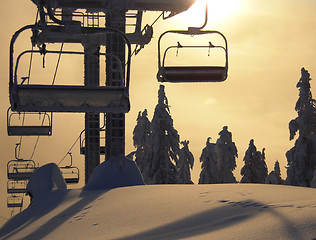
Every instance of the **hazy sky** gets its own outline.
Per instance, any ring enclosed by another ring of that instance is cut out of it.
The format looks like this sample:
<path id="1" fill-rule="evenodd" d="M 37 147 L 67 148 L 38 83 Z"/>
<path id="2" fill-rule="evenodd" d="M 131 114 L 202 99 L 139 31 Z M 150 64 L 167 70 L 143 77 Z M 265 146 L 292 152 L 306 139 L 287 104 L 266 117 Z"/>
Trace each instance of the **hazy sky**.
<path id="1" fill-rule="evenodd" d="M 236 144 L 239 156 L 235 173 L 236 178 L 240 180 L 240 169 L 243 165 L 243 158 L 251 138 L 259 151 L 266 147 L 266 160 L 270 173 L 276 160 L 280 162 L 283 179 L 286 175 L 284 167 L 287 163 L 285 153 L 294 145 L 294 141 L 289 142 L 288 122 L 297 116 L 294 108 L 298 95 L 296 84 L 300 77 L 300 70 L 303 66 L 310 72 L 312 79 L 316 74 L 316 20 L 315 15 L 316 5 L 315 0 L 255 0 L 230 0 L 220 1 L 210 0 L 210 14 L 207 29 L 219 30 L 227 37 L 229 46 L 229 72 L 227 82 L 214 84 L 165 84 L 174 124 L 182 140 L 190 140 L 189 147 L 195 158 L 195 166 L 192 179 L 197 182 L 200 169 L 199 157 L 208 137 L 212 137 L 213 141 L 217 140 L 219 131 L 225 126 L 232 132 L 233 140 Z M 151 43 L 133 59 L 130 92 L 132 109 L 126 116 L 126 153 L 133 151 L 132 132 L 135 125 L 138 112 L 147 109 L 151 120 L 157 100 L 158 83 L 156 79 L 157 69 L 157 40 L 160 34 L 169 29 L 185 29 L 189 26 L 198 26 L 203 24 L 203 12 L 194 9 L 189 13 L 184 13 L 172 19 L 157 22 L 154 26 L 154 37 Z M 18 137 L 8 137 L 6 131 L 6 111 L 9 106 L 8 95 L 8 86 L 9 42 L 12 34 L 22 26 L 34 23 L 36 10 L 35 5 L 29 0 L 0 1 L 2 12 L 0 24 L 2 30 L 0 59 L 2 68 L 1 75 L 0 124 L 0 135 L 1 141 L 0 150 L 2 154 L 0 179 L 1 187 L 0 216 L 7 218 L 11 215 L 6 208 L 6 162 L 14 158 L 14 148 L 19 139 Z M 41 137 L 33 159 L 41 165 L 50 162 L 59 162 L 67 152 L 83 128 L 83 114 L 54 114 L 53 137 Z M 31 156 L 36 137 L 23 138 L 21 157 L 26 159 Z M 83 174 L 84 157 L 79 154 L 79 144 L 72 151 L 74 158 L 74 164 L 79 166 Z M 145 22 L 151 24 L 158 14 L 145 13 Z M 61 60 L 61 68 L 71 69 L 70 65 Z M 73 71 L 82 71 L 80 64 L 75 64 Z M 315 98 L 316 91 L 312 81 L 312 92 Z M 189 21 L 192 17 L 198 20 Z"/>

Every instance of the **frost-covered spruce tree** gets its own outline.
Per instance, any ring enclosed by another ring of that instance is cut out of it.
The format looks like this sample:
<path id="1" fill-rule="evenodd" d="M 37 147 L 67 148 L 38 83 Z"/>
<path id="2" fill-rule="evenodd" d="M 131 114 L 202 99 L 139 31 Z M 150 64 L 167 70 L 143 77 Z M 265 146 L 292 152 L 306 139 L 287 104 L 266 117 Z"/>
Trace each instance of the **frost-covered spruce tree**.
<path id="1" fill-rule="evenodd" d="M 207 138 L 207 139 L 205 148 L 202 151 L 202 153 L 200 157 L 200 162 L 202 163 L 199 181 L 199 184 L 213 184 L 218 183 L 218 178 L 217 160 L 215 148 L 215 143 L 211 143 L 210 141 L 211 137 Z"/>
<path id="2" fill-rule="evenodd" d="M 276 161 L 274 166 L 274 170 L 270 172 L 270 174 L 266 177 L 265 182 L 267 184 L 271 184 L 282 185 L 283 183 L 283 179 L 282 181 L 281 175 L 279 163 L 280 162 Z"/>
<path id="3" fill-rule="evenodd" d="M 150 132 L 150 122 L 148 118 L 147 117 L 147 111 L 146 109 L 141 113 L 140 111 L 137 118 L 137 123 L 134 129 L 133 134 L 133 143 L 136 148 L 135 157 L 136 155 L 135 161 L 137 164 L 143 176 L 145 183 L 148 181 L 148 171 L 150 168 L 150 162 L 146 161 L 145 160 L 145 152 L 148 151 L 149 147 L 149 142 L 151 130 Z"/>
<path id="4" fill-rule="evenodd" d="M 149 148 L 145 155 L 145 160 L 151 162 L 151 166 L 148 172 L 148 184 L 162 184 L 177 183 L 177 170 L 176 165 L 178 161 L 179 147 L 179 136 L 177 130 L 174 129 L 173 124 L 173 120 L 170 115 L 170 112 L 167 98 L 165 94 L 165 90 L 163 85 L 160 85 L 158 93 L 158 103 L 155 109 L 154 115 L 151 124 L 151 131 Z"/>
<path id="5" fill-rule="evenodd" d="M 262 150 L 262 152 L 258 151 L 257 150 L 253 139 L 251 139 L 249 145 L 249 146 L 245 154 L 244 160 L 245 164 L 241 170 L 242 180 L 241 178 L 241 183 L 265 183 L 265 179 L 267 176 L 267 169 L 265 161 L 265 149 Z"/>
<path id="6" fill-rule="evenodd" d="M 178 183 L 183 184 L 193 184 L 191 177 L 190 169 L 193 169 L 194 162 L 194 158 L 192 153 L 190 151 L 188 145 L 189 143 L 190 142 L 185 140 L 180 143 L 184 146 L 180 149 L 178 164 L 177 163 L 178 171 Z"/>
<path id="7" fill-rule="evenodd" d="M 316 166 L 316 112 L 315 101 L 312 97 L 310 89 L 310 74 L 303 67 L 301 70 L 301 77 L 296 87 L 299 88 L 299 98 L 296 104 L 295 109 L 299 116 L 295 119 L 290 121 L 289 125 L 290 135 L 290 140 L 294 139 L 297 132 L 300 133 L 293 148 L 290 149 L 286 154 L 288 163 L 287 170 L 287 177 L 284 184 L 290 185 L 310 187 L 314 174 L 314 170 Z"/>
<path id="8" fill-rule="evenodd" d="M 216 153 L 217 164 L 218 174 L 218 183 L 235 183 L 237 182 L 234 176 L 232 171 L 236 168 L 236 157 L 238 157 L 238 153 L 235 144 L 232 140 L 232 136 L 231 132 L 228 131 L 228 127 L 224 126 L 222 131 L 219 132 L 219 137 L 216 143 L 215 149 Z"/>
<path id="9" fill-rule="evenodd" d="M 257 182 L 260 183 L 265 183 L 265 180 L 268 175 L 268 170 L 265 159 L 265 148 L 263 148 L 261 153 L 259 150 L 258 153 L 260 161 L 256 164 L 258 164 L 257 171 Z"/>

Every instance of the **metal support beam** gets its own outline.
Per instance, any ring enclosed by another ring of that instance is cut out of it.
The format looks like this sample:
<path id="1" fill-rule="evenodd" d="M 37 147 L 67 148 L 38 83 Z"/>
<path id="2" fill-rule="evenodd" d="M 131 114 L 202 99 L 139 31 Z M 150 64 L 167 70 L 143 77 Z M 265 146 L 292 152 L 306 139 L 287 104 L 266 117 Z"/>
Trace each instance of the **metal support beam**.
<path id="1" fill-rule="evenodd" d="M 125 76 L 122 77 L 119 68 L 125 69 L 125 44 L 122 38 L 116 34 L 111 34 L 106 40 L 106 52 L 109 53 L 106 64 L 106 86 L 124 86 L 124 82 L 122 82 L 122 79 L 125 79 Z M 125 156 L 125 114 L 121 113 L 116 114 L 112 113 L 106 113 L 106 151 L 105 160 L 109 159 L 113 156 Z M 125 11 L 112 11 L 107 13 L 106 18 L 106 27 L 113 28 L 117 29 L 125 33 Z M 121 59 L 119 63 L 113 56 L 114 55 Z M 121 68 L 118 64 L 122 64 Z M 125 75 L 125 72 L 122 73 Z"/>
<path id="2" fill-rule="evenodd" d="M 95 168 L 99 165 L 100 161 L 100 121 L 98 113 L 85 113 L 85 183 L 87 183 L 91 175 Z M 85 55 L 84 56 L 84 86 L 99 86 L 100 70 L 99 71 L 100 66 L 99 61 L 99 46 L 84 46 Z"/>

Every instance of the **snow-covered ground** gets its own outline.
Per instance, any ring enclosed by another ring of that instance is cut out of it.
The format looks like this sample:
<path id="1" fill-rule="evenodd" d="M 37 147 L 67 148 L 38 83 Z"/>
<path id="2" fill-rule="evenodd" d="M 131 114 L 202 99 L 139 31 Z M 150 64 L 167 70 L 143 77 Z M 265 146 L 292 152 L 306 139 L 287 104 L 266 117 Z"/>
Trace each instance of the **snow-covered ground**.
<path id="1" fill-rule="evenodd" d="M 299 187 L 257 184 L 209 184 L 193 185 L 189 184 L 175 185 L 170 184 L 160 185 L 143 185 L 142 178 L 134 162 L 125 158 L 121 158 L 102 163 L 97 168 L 85 188 L 73 190 L 64 189 L 63 184 L 46 184 L 47 188 L 43 190 L 44 184 L 39 184 L 35 177 L 45 175 L 49 176 L 47 182 L 60 182 L 60 172 L 56 171 L 54 166 L 43 166 L 36 171 L 30 181 L 28 188 L 32 190 L 33 202 L 28 208 L 8 221 L 0 230 L 0 239 L 122 239 L 222 239 L 316 239 L 316 189 Z"/>
<path id="2" fill-rule="evenodd" d="M 10 220 L 0 231 L 1 239 L 127 239 L 283 239 L 316 239 L 316 190 L 308 188 L 272 185 L 246 184 L 214 184 L 212 185 L 154 185 L 123 187 L 110 190 L 95 190 L 91 191 L 73 190 L 58 190 L 49 194 L 39 202 L 34 203 L 27 209 Z"/>

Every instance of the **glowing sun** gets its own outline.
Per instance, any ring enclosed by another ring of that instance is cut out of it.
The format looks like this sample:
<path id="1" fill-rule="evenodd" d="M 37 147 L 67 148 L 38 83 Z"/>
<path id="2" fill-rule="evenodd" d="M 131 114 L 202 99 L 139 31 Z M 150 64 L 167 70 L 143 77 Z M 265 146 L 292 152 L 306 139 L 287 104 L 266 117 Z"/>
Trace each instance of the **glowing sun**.
<path id="1" fill-rule="evenodd" d="M 208 2 L 208 21 L 209 23 L 217 21 L 223 21 L 228 19 L 242 8 L 242 0 L 197 0 L 192 7 L 181 15 L 180 21 L 184 21 L 191 26 L 202 25 L 201 23 L 204 23 L 206 1 Z"/>

